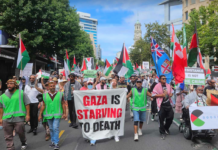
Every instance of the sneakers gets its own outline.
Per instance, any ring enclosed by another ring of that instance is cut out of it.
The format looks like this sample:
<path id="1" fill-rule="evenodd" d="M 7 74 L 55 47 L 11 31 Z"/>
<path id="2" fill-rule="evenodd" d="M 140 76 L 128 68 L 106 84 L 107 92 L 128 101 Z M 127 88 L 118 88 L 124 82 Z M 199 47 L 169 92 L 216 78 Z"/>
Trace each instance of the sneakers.
<path id="1" fill-rule="evenodd" d="M 59 145 L 57 145 L 59 144 L 55 145 L 54 150 L 59 150 Z"/>
<path id="2" fill-rule="evenodd" d="M 154 121 L 154 117 L 156 116 L 152 115 L 151 121 Z"/>
<path id="3" fill-rule="evenodd" d="M 141 137 L 142 133 L 142 129 L 139 128 L 138 131 L 138 135 L 140 135 Z"/>
<path id="4" fill-rule="evenodd" d="M 165 130 L 165 133 L 168 135 L 170 135 L 170 131 L 169 130 Z"/>
<path id="5" fill-rule="evenodd" d="M 165 134 L 161 134 L 161 139 L 164 140 L 165 140 L 166 135 Z"/>
<path id="6" fill-rule="evenodd" d="M 37 129 L 35 129 L 37 128 L 33 129 L 33 134 L 36 135 L 37 135 Z"/>
<path id="7" fill-rule="evenodd" d="M 114 138 L 115 142 L 119 142 L 119 136 L 115 136 Z"/>
<path id="8" fill-rule="evenodd" d="M 55 144 L 53 143 L 52 142 L 49 146 L 49 148 L 51 148 L 55 147 Z"/>
<path id="9" fill-rule="evenodd" d="M 27 147 L 27 143 L 23 143 L 21 147 L 21 150 L 25 150 Z"/>
<path id="10" fill-rule="evenodd" d="M 134 141 L 138 141 L 138 134 L 135 134 L 134 137 Z"/>
<path id="11" fill-rule="evenodd" d="M 46 134 L 45 139 L 46 141 L 50 140 L 51 136 L 50 138 L 50 134 Z"/>
<path id="12" fill-rule="evenodd" d="M 94 146 L 96 142 L 96 140 L 91 140 L 90 143 L 91 146 Z"/>

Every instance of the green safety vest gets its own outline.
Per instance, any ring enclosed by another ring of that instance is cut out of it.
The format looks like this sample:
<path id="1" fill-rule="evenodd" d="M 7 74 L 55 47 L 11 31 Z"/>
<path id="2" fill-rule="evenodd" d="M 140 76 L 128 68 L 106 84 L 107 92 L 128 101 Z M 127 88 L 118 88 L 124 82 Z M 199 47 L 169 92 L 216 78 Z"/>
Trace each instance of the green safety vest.
<path id="1" fill-rule="evenodd" d="M 43 116 L 45 119 L 60 118 L 61 118 L 63 114 L 63 110 L 61 102 L 62 102 L 62 92 L 57 92 L 57 93 L 54 98 L 53 101 L 51 98 L 48 93 L 44 93 L 43 95 L 43 99 L 45 104 L 45 110 L 43 112 Z"/>
<path id="2" fill-rule="evenodd" d="M 0 97 L 0 103 L 2 103 L 3 107 L 3 118 L 2 118 L 3 120 L 13 117 L 17 117 L 26 116 L 26 109 L 25 105 L 23 101 L 23 91 L 21 90 L 16 90 L 13 94 L 11 98 L 10 98 L 4 94 Z"/>
<path id="3" fill-rule="evenodd" d="M 132 110 L 141 111 L 146 111 L 147 99 L 147 88 L 143 88 L 141 94 L 139 94 L 136 88 L 132 88 L 132 97 L 130 103 Z"/>

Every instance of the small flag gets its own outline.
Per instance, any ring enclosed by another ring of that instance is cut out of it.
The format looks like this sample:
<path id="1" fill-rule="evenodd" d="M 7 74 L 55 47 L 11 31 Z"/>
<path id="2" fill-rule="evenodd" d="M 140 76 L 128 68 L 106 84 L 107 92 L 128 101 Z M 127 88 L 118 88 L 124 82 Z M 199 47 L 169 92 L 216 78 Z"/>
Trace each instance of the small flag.
<path id="1" fill-rule="evenodd" d="M 69 58 L 67 50 L 66 51 L 67 64 L 69 71 L 71 71 Z"/>
<path id="2" fill-rule="evenodd" d="M 105 76 L 108 76 L 110 73 L 112 69 L 112 67 L 110 63 L 109 63 L 107 59 L 106 59 L 105 63 L 105 67 L 103 73 Z"/>
<path id="3" fill-rule="evenodd" d="M 76 63 L 75 54 L 74 57 L 72 69 L 74 70 L 76 67 Z"/>

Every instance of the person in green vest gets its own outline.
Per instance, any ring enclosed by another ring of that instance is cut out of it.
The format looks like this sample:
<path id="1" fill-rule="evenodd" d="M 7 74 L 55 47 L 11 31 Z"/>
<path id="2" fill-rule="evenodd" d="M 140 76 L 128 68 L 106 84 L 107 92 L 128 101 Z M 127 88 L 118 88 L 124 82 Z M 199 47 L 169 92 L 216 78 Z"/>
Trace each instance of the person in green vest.
<path id="1" fill-rule="evenodd" d="M 59 148 L 58 141 L 59 143 L 59 126 L 61 118 L 62 118 L 66 119 L 67 115 L 66 114 L 64 96 L 63 98 L 63 93 L 61 92 L 56 91 L 55 84 L 53 81 L 51 81 L 47 84 L 49 84 L 49 92 L 43 94 L 43 103 L 42 107 L 40 111 L 40 116 L 39 114 L 38 120 L 39 122 L 42 118 L 42 113 L 44 118 L 42 119 L 46 119 L 48 123 L 50 131 L 51 141 L 52 142 L 49 146 L 50 148 L 54 148 L 54 150 L 58 150 Z"/>
<path id="2" fill-rule="evenodd" d="M 17 135 L 18 133 L 21 143 L 21 150 L 25 150 L 27 146 L 25 133 L 25 129 L 24 122 L 26 118 L 27 123 L 30 119 L 30 105 L 29 107 L 30 101 L 27 95 L 21 90 L 19 90 L 19 86 L 16 81 L 17 80 L 11 79 L 7 81 L 7 88 L 6 92 L 2 95 L 0 97 L 0 127 L 3 123 L 4 133 L 4 135 L 7 147 L 8 150 L 13 150 L 15 149 L 13 139 L 13 131 L 15 128 Z"/>
<path id="3" fill-rule="evenodd" d="M 147 121 L 146 120 L 146 110 L 147 100 L 147 96 L 152 96 L 150 92 L 148 92 L 147 88 L 143 88 L 142 85 L 142 81 L 139 77 L 136 82 L 136 88 L 132 88 L 128 95 L 127 94 L 127 98 L 131 97 L 131 99 L 130 104 L 133 111 L 134 129 L 134 141 L 138 141 L 138 135 L 142 135 L 142 132 L 143 122 Z M 138 125 L 139 123 L 139 127 L 138 129 Z"/>

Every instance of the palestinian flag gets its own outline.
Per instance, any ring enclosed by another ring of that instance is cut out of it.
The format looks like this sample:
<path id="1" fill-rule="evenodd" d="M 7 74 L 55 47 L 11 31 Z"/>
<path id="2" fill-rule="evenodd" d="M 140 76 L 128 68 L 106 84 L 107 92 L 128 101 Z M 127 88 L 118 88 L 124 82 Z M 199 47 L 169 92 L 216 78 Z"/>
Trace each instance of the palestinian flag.
<path id="1" fill-rule="evenodd" d="M 71 71 L 69 58 L 67 50 L 66 51 L 66 55 L 67 61 L 67 65 L 69 69 L 69 71 Z"/>
<path id="2" fill-rule="evenodd" d="M 207 73 L 205 68 L 205 70 L 206 74 L 205 78 L 206 78 L 211 75 L 211 70 L 209 69 L 207 69 Z"/>
<path id="3" fill-rule="evenodd" d="M 74 57 L 72 69 L 74 70 L 76 66 L 76 63 L 75 54 Z"/>
<path id="4" fill-rule="evenodd" d="M 105 76 L 108 76 L 110 73 L 112 69 L 112 67 L 110 63 L 109 63 L 107 59 L 106 58 L 105 65 L 103 73 Z"/>
<path id="5" fill-rule="evenodd" d="M 129 57 L 127 50 L 124 44 L 122 50 L 120 57 L 120 58 L 114 70 L 114 72 L 118 74 L 118 76 L 123 76 L 125 75 L 128 79 L 134 72 L 134 71 L 131 63 Z"/>
<path id="6" fill-rule="evenodd" d="M 140 70 L 138 64 L 136 63 L 135 67 L 136 65 L 135 70 L 138 71 L 140 74 Z"/>
<path id="7" fill-rule="evenodd" d="M 29 62 L 30 58 L 28 53 L 25 47 L 21 38 L 21 37 L 20 35 L 19 44 L 20 45 L 19 49 L 17 61 L 17 68 L 21 70 L 23 70 L 28 62 Z"/>
<path id="8" fill-rule="evenodd" d="M 95 68 L 94 64 L 94 60 L 93 57 L 87 57 L 89 58 L 84 58 L 83 61 L 82 67 L 81 71 L 88 70 L 94 70 Z"/>
<path id="9" fill-rule="evenodd" d="M 69 73 L 70 75 L 70 69 L 68 65 L 64 59 L 64 64 L 65 76 L 67 80 Z"/>
<path id="10" fill-rule="evenodd" d="M 188 66 L 191 67 L 196 63 L 197 60 L 197 66 L 201 68 L 202 69 L 204 69 L 202 58 L 202 56 L 200 50 L 198 46 L 199 42 L 198 43 L 198 38 L 196 24 L 195 27 L 195 31 L 192 37 L 192 41 L 191 41 L 189 53 L 188 60 Z"/>
<path id="11" fill-rule="evenodd" d="M 115 57 L 117 62 L 120 60 L 116 57 Z"/>
<path id="12" fill-rule="evenodd" d="M 97 63 L 96 66 L 95 70 L 98 70 L 99 68 Z"/>
<path id="13" fill-rule="evenodd" d="M 207 95 L 207 99 L 206 102 L 207 106 L 218 106 L 218 91 L 216 90 L 207 90 L 206 94 L 207 93 L 206 97 Z"/>

